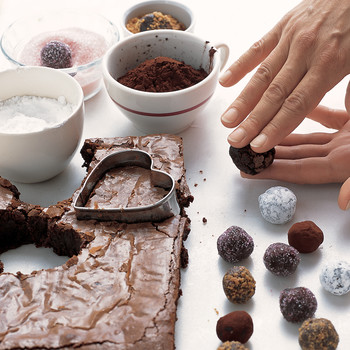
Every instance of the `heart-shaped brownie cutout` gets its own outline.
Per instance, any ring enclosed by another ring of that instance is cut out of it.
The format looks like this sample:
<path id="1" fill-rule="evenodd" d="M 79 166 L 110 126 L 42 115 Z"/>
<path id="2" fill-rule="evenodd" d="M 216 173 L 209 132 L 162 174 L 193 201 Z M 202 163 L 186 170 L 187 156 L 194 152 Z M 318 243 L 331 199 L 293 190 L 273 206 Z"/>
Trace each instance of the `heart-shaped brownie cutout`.
<path id="1" fill-rule="evenodd" d="M 104 221 L 114 220 L 128 223 L 149 221 L 153 222 L 160 221 L 180 213 L 180 209 L 176 198 L 175 181 L 168 173 L 153 168 L 153 161 L 151 157 L 147 152 L 140 150 L 133 149 L 131 150 L 125 150 L 112 153 L 103 158 L 94 168 L 86 179 L 74 202 L 74 208 L 78 219 L 92 219 Z M 106 197 L 104 188 L 110 188 L 113 182 L 113 187 L 121 190 L 115 190 L 112 194 L 109 190 L 109 196 Z"/>

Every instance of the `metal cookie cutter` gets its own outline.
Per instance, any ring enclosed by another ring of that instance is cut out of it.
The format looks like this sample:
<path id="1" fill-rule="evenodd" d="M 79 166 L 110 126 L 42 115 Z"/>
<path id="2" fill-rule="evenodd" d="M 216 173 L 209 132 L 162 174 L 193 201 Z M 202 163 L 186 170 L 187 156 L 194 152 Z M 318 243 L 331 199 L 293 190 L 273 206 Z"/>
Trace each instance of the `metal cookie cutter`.
<path id="1" fill-rule="evenodd" d="M 153 161 L 150 155 L 146 151 L 130 149 L 116 152 L 108 155 L 99 162 L 88 176 L 73 204 L 78 219 L 93 219 L 103 221 L 107 221 L 114 220 L 127 223 L 144 222 L 148 221 L 152 222 L 161 221 L 180 213 L 180 208 L 176 197 L 175 182 L 172 176 L 165 172 L 159 170 L 153 169 Z M 131 165 L 138 166 L 151 170 L 151 178 L 154 186 L 161 187 L 169 191 L 165 197 L 153 204 L 137 207 L 113 208 L 93 208 L 85 207 L 91 193 L 98 182 L 107 171 L 113 168 Z"/>

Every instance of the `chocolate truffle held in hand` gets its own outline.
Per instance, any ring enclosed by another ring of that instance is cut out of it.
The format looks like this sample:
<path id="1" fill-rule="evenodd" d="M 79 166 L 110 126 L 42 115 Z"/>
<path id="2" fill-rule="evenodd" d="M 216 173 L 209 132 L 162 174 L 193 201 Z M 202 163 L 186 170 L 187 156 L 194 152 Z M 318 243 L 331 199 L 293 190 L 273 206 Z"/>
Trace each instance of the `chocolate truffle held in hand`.
<path id="1" fill-rule="evenodd" d="M 262 153 L 257 153 L 251 149 L 250 145 L 240 148 L 236 148 L 232 146 L 229 147 L 229 154 L 232 160 L 238 169 L 247 174 L 251 175 L 255 175 L 259 173 L 265 169 L 272 164 L 275 156 L 275 149 L 273 148 L 266 152 Z"/>

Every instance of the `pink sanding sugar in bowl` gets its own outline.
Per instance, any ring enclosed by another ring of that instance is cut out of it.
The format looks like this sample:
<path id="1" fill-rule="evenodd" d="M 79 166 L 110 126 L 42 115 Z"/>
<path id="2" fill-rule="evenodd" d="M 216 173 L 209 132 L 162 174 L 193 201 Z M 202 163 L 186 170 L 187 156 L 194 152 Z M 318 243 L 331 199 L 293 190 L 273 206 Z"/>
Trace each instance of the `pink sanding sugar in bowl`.
<path id="1" fill-rule="evenodd" d="M 5 29 L 0 40 L 0 49 L 12 65 L 19 66 L 45 66 L 60 70 L 73 76 L 78 82 L 83 90 L 85 100 L 95 95 L 102 86 L 102 72 L 101 65 L 102 59 L 107 50 L 119 40 L 119 32 L 117 26 L 103 16 L 92 12 L 68 10 L 63 10 L 36 14 L 17 19 Z"/>
<path id="2" fill-rule="evenodd" d="M 103 36 L 97 33 L 76 27 L 71 27 L 69 28 L 41 33 L 31 39 L 24 47 L 19 56 L 19 61 L 25 65 L 32 65 L 37 66 L 41 65 L 40 51 L 49 41 L 59 41 L 68 45 L 72 53 L 72 67 L 77 67 L 87 65 L 102 57 L 108 48 L 107 43 Z M 85 96 L 90 95 L 96 88 L 96 84 L 100 84 L 100 70 L 96 67 L 92 67 L 81 71 L 78 70 L 74 76 L 82 87 Z"/>

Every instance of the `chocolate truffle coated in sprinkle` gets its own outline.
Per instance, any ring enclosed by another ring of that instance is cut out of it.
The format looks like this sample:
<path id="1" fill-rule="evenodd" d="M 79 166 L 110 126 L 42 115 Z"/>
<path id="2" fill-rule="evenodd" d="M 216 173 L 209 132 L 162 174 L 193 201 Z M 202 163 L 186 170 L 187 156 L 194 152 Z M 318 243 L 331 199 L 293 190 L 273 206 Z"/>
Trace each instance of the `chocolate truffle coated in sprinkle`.
<path id="1" fill-rule="evenodd" d="M 284 224 L 290 221 L 293 217 L 295 213 L 297 200 L 295 194 L 289 189 L 285 187 L 280 186 L 276 186 L 270 188 L 258 197 L 259 208 L 262 216 L 267 221 L 273 224 Z"/>
<path id="2" fill-rule="evenodd" d="M 242 344 L 242 343 L 235 341 L 227 341 L 218 347 L 217 350 L 247 350 L 249 349 Z"/>
<path id="3" fill-rule="evenodd" d="M 307 319 L 313 317 L 317 309 L 317 301 L 315 296 L 308 288 L 302 287 L 295 288 L 287 288 L 283 290 L 280 294 L 279 303 L 280 301 L 280 309 L 283 316 L 287 321 L 295 323 L 302 322 Z"/>
<path id="4" fill-rule="evenodd" d="M 299 337 L 298 339 L 300 347 L 304 350 L 336 350 L 339 342 L 339 336 L 332 322 L 327 319 L 323 318 L 312 318 L 304 321 L 299 330 Z"/>
<path id="5" fill-rule="evenodd" d="M 266 152 L 262 153 L 257 153 L 251 149 L 250 145 L 240 148 L 236 148 L 232 146 L 229 147 L 229 154 L 233 162 L 239 170 L 247 174 L 254 175 L 258 174 L 272 164 L 275 156 L 275 149 L 273 148 Z"/>
<path id="6" fill-rule="evenodd" d="M 68 68 L 72 66 L 72 54 L 71 50 L 69 46 L 63 42 L 55 40 L 49 42 L 42 48 L 40 53 L 41 63 L 44 66 L 56 69 Z"/>
<path id="7" fill-rule="evenodd" d="M 247 312 L 243 311 L 234 311 L 220 318 L 217 322 L 216 328 L 216 332 L 218 337 L 222 342 L 231 341 L 237 341 L 242 343 L 246 343 L 250 338 L 253 333 L 253 321 L 251 317 Z"/>
<path id="8" fill-rule="evenodd" d="M 315 251 L 322 243 L 324 239 L 323 231 L 312 221 L 303 221 L 295 223 L 289 230 L 288 233 L 288 240 L 289 244 L 295 248 L 301 253 L 310 253 Z"/>
<path id="9" fill-rule="evenodd" d="M 335 295 L 342 295 L 347 294 L 350 290 L 350 264 L 345 261 L 341 261 L 337 262 L 332 262 L 328 264 L 324 265 L 319 276 L 320 282 L 324 289 L 329 292 Z"/>
<path id="10" fill-rule="evenodd" d="M 278 242 L 270 245 L 266 250 L 263 257 L 263 261 L 267 269 L 271 272 L 276 275 L 285 277 L 290 275 L 294 273 L 296 269 L 300 262 L 300 257 L 299 253 L 295 248 L 290 246 L 287 244 Z"/>
<path id="11" fill-rule="evenodd" d="M 237 304 L 241 304 L 246 302 L 251 299 L 255 292 L 256 283 L 253 277 L 250 272 L 246 267 L 242 266 L 234 266 L 226 272 L 223 278 L 223 286 L 224 292 L 228 300 L 233 303 Z"/>
<path id="12" fill-rule="evenodd" d="M 223 233 L 218 237 L 217 242 L 217 249 L 220 256 L 226 261 L 231 263 L 235 263 L 247 258 L 251 255 L 254 249 L 254 243 L 252 237 L 243 229 L 237 226 L 231 226 Z"/>

